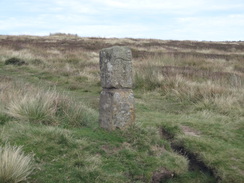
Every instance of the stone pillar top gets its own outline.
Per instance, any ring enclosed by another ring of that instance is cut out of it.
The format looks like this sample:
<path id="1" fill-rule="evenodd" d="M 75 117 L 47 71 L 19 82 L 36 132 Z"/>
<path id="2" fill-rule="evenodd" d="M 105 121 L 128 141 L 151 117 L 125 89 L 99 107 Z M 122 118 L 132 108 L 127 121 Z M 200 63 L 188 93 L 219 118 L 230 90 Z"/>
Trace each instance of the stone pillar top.
<path id="1" fill-rule="evenodd" d="M 120 59 L 124 61 L 131 61 L 132 59 L 132 54 L 131 50 L 127 47 L 117 46 L 113 46 L 113 47 L 102 49 L 100 53 L 100 57 L 105 57 L 109 59 L 111 61 L 117 61 L 115 60 Z"/>
<path id="2" fill-rule="evenodd" d="M 123 88 L 127 89 L 131 89 L 132 87 L 132 55 L 131 51 L 128 47 L 114 46 L 115 47 L 106 48 L 100 51 L 100 60 L 101 80 L 101 84 L 103 88 L 112 89 L 114 88 L 119 89 Z"/>

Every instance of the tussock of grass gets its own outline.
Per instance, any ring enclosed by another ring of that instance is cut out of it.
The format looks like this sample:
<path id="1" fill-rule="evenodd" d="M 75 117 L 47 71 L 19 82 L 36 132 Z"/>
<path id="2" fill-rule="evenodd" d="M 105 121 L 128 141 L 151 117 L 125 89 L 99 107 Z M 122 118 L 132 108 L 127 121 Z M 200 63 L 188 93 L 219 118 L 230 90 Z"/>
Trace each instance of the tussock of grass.
<path id="1" fill-rule="evenodd" d="M 11 183 L 9 182 L 17 183 L 26 180 L 33 170 L 33 163 L 32 161 L 33 157 L 29 155 L 25 155 L 22 151 L 22 148 L 20 147 L 6 145 L 4 146 L 0 146 L 0 182 L 3 183 Z"/>
<path id="2" fill-rule="evenodd" d="M 57 126 L 57 125 L 65 127 L 69 126 L 76 127 L 89 126 L 93 126 L 95 121 L 97 117 L 97 113 L 93 110 L 79 103 L 75 102 L 71 99 L 65 96 L 61 95 L 54 90 L 49 90 L 45 91 L 41 89 L 21 83 L 12 83 L 6 82 L 1 85 L 2 90 L 0 94 L 0 97 L 2 101 L 2 106 L 4 110 L 5 115 L 14 118 L 23 122 L 27 122 L 39 124 L 52 125 Z"/>
<path id="3" fill-rule="evenodd" d="M 53 105 L 53 101 L 54 103 L 57 99 L 57 96 L 54 96 L 50 94 L 46 93 L 40 94 L 42 93 L 38 93 L 33 96 L 31 96 L 28 94 L 24 95 L 17 99 L 10 101 L 8 105 L 6 107 L 6 114 L 19 120 L 45 124 L 51 124 L 55 125 L 55 122 L 53 122 L 52 117 L 55 113 L 55 109 Z"/>

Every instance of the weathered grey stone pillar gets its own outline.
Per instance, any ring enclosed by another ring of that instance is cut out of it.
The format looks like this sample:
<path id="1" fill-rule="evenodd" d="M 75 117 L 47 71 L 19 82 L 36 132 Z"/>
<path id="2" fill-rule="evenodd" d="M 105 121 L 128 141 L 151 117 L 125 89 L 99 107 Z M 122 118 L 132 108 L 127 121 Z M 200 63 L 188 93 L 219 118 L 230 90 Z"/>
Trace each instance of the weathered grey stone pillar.
<path id="1" fill-rule="evenodd" d="M 104 49 L 100 51 L 100 62 L 101 80 L 101 84 L 103 89 L 100 96 L 100 109 L 99 122 L 101 127 L 109 130 L 113 130 L 117 128 L 123 129 L 129 126 L 134 123 L 135 119 L 134 98 L 132 87 L 132 54 L 130 48 L 124 47 L 115 46 L 113 47 Z"/>

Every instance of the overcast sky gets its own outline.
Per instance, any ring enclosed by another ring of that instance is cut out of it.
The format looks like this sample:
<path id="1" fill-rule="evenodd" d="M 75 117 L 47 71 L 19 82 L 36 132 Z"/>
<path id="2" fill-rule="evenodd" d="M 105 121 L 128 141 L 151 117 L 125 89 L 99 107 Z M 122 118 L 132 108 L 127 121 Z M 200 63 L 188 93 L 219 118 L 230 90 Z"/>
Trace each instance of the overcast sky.
<path id="1" fill-rule="evenodd" d="M 244 40 L 244 0 L 0 0 L 0 35 L 49 35 L 49 33 L 58 33 L 56 32 L 77 34 L 83 37 L 111 37 L 152 38 L 168 40 L 170 39 L 177 40 L 210 40 L 214 41 L 237 40 Z"/>

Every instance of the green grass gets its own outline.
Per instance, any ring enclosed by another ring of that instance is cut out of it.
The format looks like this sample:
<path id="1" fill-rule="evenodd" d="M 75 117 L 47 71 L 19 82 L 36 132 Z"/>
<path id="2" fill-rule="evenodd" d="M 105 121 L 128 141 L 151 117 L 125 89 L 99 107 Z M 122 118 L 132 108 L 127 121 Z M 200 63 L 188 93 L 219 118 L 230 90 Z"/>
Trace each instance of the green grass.
<path id="1" fill-rule="evenodd" d="M 23 146 L 23 150 L 27 153 L 34 153 L 37 168 L 30 178 L 32 182 L 87 182 L 150 182 L 154 172 L 163 167 L 170 171 L 175 175 L 187 173 L 187 168 L 188 164 L 186 159 L 178 155 L 171 150 L 169 143 L 165 140 L 160 138 L 157 128 L 144 128 L 136 126 L 124 131 L 108 132 L 98 128 L 94 123 L 97 119 L 96 114 L 92 117 L 93 112 L 86 109 L 87 116 L 79 116 L 80 121 L 86 120 L 86 123 L 81 123 L 77 129 L 77 125 L 73 125 L 75 120 L 67 118 L 54 112 L 49 114 L 49 119 L 42 118 L 45 111 L 49 111 L 52 106 L 48 106 L 48 110 L 44 109 L 42 113 L 39 109 L 42 103 L 47 100 L 42 101 L 37 97 L 39 105 L 34 106 L 35 111 L 30 111 L 25 108 L 30 105 L 33 109 L 34 102 L 28 101 L 23 107 L 19 106 L 21 110 L 28 110 L 21 117 L 15 116 L 8 112 L 11 108 L 5 107 L 10 104 L 7 100 L 13 100 L 13 97 L 8 98 L 2 93 L 4 104 L 3 108 L 5 108 L 4 112 L 1 116 L 1 125 L 4 127 L 0 129 L 1 139 L 1 143 L 9 142 L 10 144 Z M 37 89 L 46 100 L 49 95 L 48 102 L 53 103 L 52 96 L 56 99 L 60 97 L 56 91 L 48 90 L 46 91 L 29 83 L 26 83 L 23 92 L 20 86 L 23 86 L 23 79 L 19 84 L 14 75 L 11 81 L 6 81 L 6 85 L 10 88 L 8 91 L 12 91 L 11 95 L 17 93 L 23 95 L 30 92 L 27 96 L 31 98 L 32 92 L 38 95 Z M 66 105 L 61 107 L 65 109 L 67 114 L 74 116 L 73 106 Z M 56 118 L 60 120 L 59 124 L 51 122 Z M 70 93 L 72 98 L 77 96 L 77 93 Z M 69 104 L 71 99 L 67 98 L 65 104 Z M 44 119 L 48 123 L 40 122 Z M 87 94 L 85 91 L 82 95 Z M 85 124 L 91 123 L 90 126 Z"/>
<path id="2" fill-rule="evenodd" d="M 234 116 L 207 110 L 194 110 L 194 108 L 186 108 L 181 111 L 176 112 L 175 109 L 169 109 L 168 107 L 173 107 L 178 104 L 168 105 L 173 101 L 161 100 L 156 100 L 148 99 L 147 105 L 150 105 L 150 100 L 155 105 L 163 105 L 167 106 L 166 109 L 162 108 L 157 111 L 153 108 L 151 110 L 148 106 L 146 109 L 139 107 L 137 108 L 142 110 L 144 114 L 137 117 L 146 125 L 151 125 L 151 123 L 146 120 L 153 121 L 157 126 L 161 127 L 170 134 L 170 137 L 173 138 L 173 143 L 184 147 L 188 152 L 196 154 L 199 159 L 205 163 L 208 167 L 214 171 L 214 175 L 221 178 L 223 182 L 242 182 L 243 178 L 242 172 L 244 167 L 242 159 L 244 150 L 243 141 L 243 132 L 244 128 L 243 124 L 244 118 L 241 116 Z M 185 134 L 182 126 L 190 127 L 193 132 L 196 133 L 196 136 Z"/>
<path id="3" fill-rule="evenodd" d="M 51 90 L 46 87 L 42 89 L 36 84 L 31 84 L 26 76 L 27 82 L 22 79 L 19 82 L 15 75 L 10 75 L 11 81 L 7 80 L 1 84 L 3 90 L 1 94 L 3 112 L 1 116 L 1 124 L 4 127 L 0 129 L 1 139 L 1 143 L 7 142 L 14 145 L 21 145 L 26 153 L 34 152 L 37 169 L 30 178 L 32 182 L 129 182 L 150 182 L 153 173 L 162 167 L 164 167 L 173 172 L 178 174 L 187 170 L 187 162 L 185 158 L 177 155 L 172 152 L 164 152 L 164 144 L 170 150 L 168 142 L 160 139 L 159 134 L 155 130 L 151 132 L 142 129 L 136 126 L 123 132 L 120 131 L 110 132 L 97 128 L 97 112 L 85 106 L 81 106 L 84 111 L 76 111 L 80 107 L 79 102 L 71 99 L 78 96 L 77 92 L 66 93 L 67 95 L 63 98 L 64 93 L 59 95 L 58 90 Z M 87 92 L 83 92 L 82 95 L 87 94 Z M 76 117 L 76 113 L 80 114 Z M 79 122 L 78 126 L 76 122 Z"/>
<path id="4" fill-rule="evenodd" d="M 49 127 L 49 126 L 13 123 L 5 124 L 4 128 L 0 130 L 1 138 L 2 142 L 7 141 L 14 144 L 23 145 L 26 152 L 34 152 L 37 169 L 31 177 L 32 181 L 45 182 L 53 182 L 51 181 L 61 182 L 131 182 L 136 181 L 141 182 L 149 182 L 154 171 L 161 167 L 166 167 L 170 170 L 178 174 L 186 171 L 187 164 L 185 159 L 173 153 L 168 152 L 164 152 L 159 148 L 155 148 L 168 143 L 156 137 L 148 138 L 148 132 L 135 128 L 131 129 L 127 132 L 111 132 L 111 134 L 103 130 L 99 129 L 84 128 L 80 129 L 63 129 L 56 127 Z"/>

